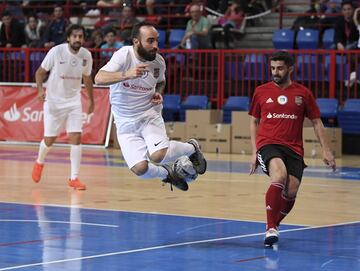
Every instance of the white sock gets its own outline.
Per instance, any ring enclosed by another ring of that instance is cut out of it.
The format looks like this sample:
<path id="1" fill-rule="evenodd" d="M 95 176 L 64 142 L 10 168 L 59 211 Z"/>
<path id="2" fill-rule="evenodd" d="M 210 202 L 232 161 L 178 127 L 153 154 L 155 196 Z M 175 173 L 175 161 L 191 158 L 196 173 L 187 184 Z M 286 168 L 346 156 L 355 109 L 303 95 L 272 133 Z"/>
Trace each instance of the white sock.
<path id="1" fill-rule="evenodd" d="M 80 165 L 82 150 L 81 145 L 71 145 L 70 155 L 71 165 L 71 180 L 75 180 L 78 176 L 79 175 Z"/>
<path id="2" fill-rule="evenodd" d="M 168 146 L 167 152 L 164 158 L 161 162 L 161 164 L 164 164 L 175 161 L 178 158 L 185 155 L 185 156 L 189 156 L 195 152 L 194 146 L 188 143 L 185 143 L 177 141 L 170 141 L 169 144 L 169 148 Z"/>
<path id="3" fill-rule="evenodd" d="M 164 167 L 153 164 L 149 162 L 148 165 L 148 169 L 145 174 L 144 174 L 140 176 L 139 175 L 140 179 L 148 179 L 159 178 L 162 180 L 166 178 L 168 174 L 168 172 Z"/>
<path id="4" fill-rule="evenodd" d="M 38 154 L 37 163 L 42 164 L 44 164 L 45 158 L 48 152 L 50 151 L 51 147 L 49 147 L 45 144 L 44 139 L 40 142 L 39 150 Z"/>

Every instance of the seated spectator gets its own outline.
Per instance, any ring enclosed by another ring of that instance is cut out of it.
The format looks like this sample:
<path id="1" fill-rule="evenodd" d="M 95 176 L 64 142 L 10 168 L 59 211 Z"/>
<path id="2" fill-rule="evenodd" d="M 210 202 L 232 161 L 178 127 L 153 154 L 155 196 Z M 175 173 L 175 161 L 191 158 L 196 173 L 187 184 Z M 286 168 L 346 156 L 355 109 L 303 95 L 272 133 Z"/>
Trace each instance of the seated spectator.
<path id="1" fill-rule="evenodd" d="M 8 11 L 4 11 L 2 15 L 2 23 L 0 27 L 0 47 L 5 47 L 9 48 L 14 47 L 21 47 L 26 44 L 25 43 L 24 28 Z"/>
<path id="2" fill-rule="evenodd" d="M 243 26 L 244 22 L 244 13 L 242 8 L 238 3 L 234 2 L 233 2 L 229 8 L 225 12 L 224 16 L 219 19 L 219 24 L 223 27 L 224 33 L 224 38 L 225 46 L 226 48 L 230 48 L 231 33 L 230 29 L 236 29 L 242 32 L 244 32 Z M 213 40 L 213 48 L 215 42 Z"/>
<path id="3" fill-rule="evenodd" d="M 204 10 L 204 5 L 202 0 L 192 0 L 192 2 L 187 5 L 186 6 L 184 11 L 185 15 L 185 16 L 189 17 L 190 15 L 190 10 L 192 6 L 196 4 L 200 6 L 200 10 L 202 14 Z"/>
<path id="4" fill-rule="evenodd" d="M 102 7 L 109 7 L 120 6 L 124 3 L 123 2 L 122 0 L 99 0 L 96 4 L 97 6 Z"/>
<path id="5" fill-rule="evenodd" d="M 339 50 L 352 49 L 356 49 L 359 38 L 359 33 L 355 24 L 353 20 L 354 12 L 354 7 L 351 1 L 344 1 L 341 6 L 342 8 L 342 12 L 343 16 L 339 17 L 334 26 L 335 30 L 334 38 L 335 44 L 335 48 Z"/>
<path id="6" fill-rule="evenodd" d="M 64 17 L 63 12 L 63 8 L 60 6 L 56 6 L 54 9 L 53 14 L 53 18 L 48 25 L 44 34 L 43 39 L 43 44 L 45 48 L 50 48 L 56 45 L 63 43 L 66 39 L 65 35 L 66 29 L 69 23 L 67 19 Z"/>
<path id="7" fill-rule="evenodd" d="M 36 15 L 29 15 L 27 20 L 27 24 L 25 26 L 25 37 L 27 46 L 31 48 L 37 48 L 42 47 L 42 36 L 45 30 L 44 27 L 44 23 L 38 19 Z"/>
<path id="8" fill-rule="evenodd" d="M 199 5 L 196 4 L 191 7 L 190 11 L 191 15 L 191 19 L 187 23 L 185 35 L 182 39 L 180 46 L 181 47 L 189 49 L 206 49 L 211 48 L 211 44 L 209 36 L 210 23 L 208 19 L 203 16 L 202 17 L 201 8 Z"/>
<path id="9" fill-rule="evenodd" d="M 102 48 L 100 47 L 105 44 L 104 38 L 102 33 L 101 30 L 95 29 L 91 34 L 90 39 L 85 42 L 84 47 L 89 48 L 93 48 L 98 49 Z"/>
<path id="10" fill-rule="evenodd" d="M 112 27 L 114 27 L 119 30 L 119 35 L 121 39 L 124 43 L 126 45 L 130 45 L 131 43 L 131 33 L 132 29 L 135 24 L 139 23 L 139 20 L 135 17 L 135 13 L 133 8 L 129 5 L 125 5 L 122 10 L 120 20 Z"/>
<path id="11" fill-rule="evenodd" d="M 119 49 L 124 45 L 122 42 L 116 41 L 116 31 L 113 29 L 109 29 L 105 34 L 105 42 L 101 47 L 101 49 Z M 115 50 L 111 51 L 102 51 L 101 53 L 102 57 L 107 58 L 111 58 Z"/>

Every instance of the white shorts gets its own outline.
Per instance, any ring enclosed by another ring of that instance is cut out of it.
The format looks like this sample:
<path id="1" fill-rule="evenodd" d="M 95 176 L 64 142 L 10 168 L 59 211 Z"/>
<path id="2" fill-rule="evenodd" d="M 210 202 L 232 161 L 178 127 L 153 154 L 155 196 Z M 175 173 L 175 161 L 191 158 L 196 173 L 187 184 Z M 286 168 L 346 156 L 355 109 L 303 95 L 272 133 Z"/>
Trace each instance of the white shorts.
<path id="1" fill-rule="evenodd" d="M 130 169 L 138 163 L 144 161 L 150 161 L 149 156 L 160 149 L 168 148 L 169 144 L 169 139 L 167 136 L 164 122 L 161 115 L 158 114 L 145 117 L 137 120 L 127 121 L 117 118 L 114 114 L 117 131 L 117 136 L 123 156 L 127 164 Z"/>
<path id="2" fill-rule="evenodd" d="M 54 108 L 54 106 L 49 106 L 48 102 L 44 102 L 44 137 L 57 137 L 65 126 L 67 133 L 82 132 L 82 108 L 81 104 L 79 105 L 58 109 L 60 108 Z"/>

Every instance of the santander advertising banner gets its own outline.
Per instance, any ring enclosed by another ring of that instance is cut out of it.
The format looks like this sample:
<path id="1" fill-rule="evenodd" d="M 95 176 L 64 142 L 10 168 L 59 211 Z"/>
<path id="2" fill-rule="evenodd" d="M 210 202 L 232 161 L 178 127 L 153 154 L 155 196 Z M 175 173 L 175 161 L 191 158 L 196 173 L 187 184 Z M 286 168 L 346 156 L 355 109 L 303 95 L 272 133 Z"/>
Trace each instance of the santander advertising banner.
<path id="1" fill-rule="evenodd" d="M 0 140 L 9 141 L 34 142 L 39 142 L 43 137 L 43 103 L 37 99 L 37 87 L 27 86 L 0 86 Z M 88 102 L 86 90 L 82 88 L 83 124 L 82 144 L 104 144 L 106 131 L 108 123 L 110 111 L 108 92 L 107 88 L 94 88 L 95 109 L 93 114 L 87 115 Z M 64 130 L 58 137 L 56 142 L 61 143 L 68 143 L 68 138 Z"/>

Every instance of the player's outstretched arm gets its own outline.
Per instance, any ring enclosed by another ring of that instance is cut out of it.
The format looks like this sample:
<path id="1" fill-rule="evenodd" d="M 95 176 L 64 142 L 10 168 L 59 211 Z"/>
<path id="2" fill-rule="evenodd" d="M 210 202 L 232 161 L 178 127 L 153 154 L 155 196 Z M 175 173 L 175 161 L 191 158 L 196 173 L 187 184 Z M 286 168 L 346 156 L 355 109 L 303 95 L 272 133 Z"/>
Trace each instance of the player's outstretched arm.
<path id="1" fill-rule="evenodd" d="M 324 163 L 330 167 L 335 171 L 336 169 L 336 164 L 335 159 L 331 150 L 329 147 L 328 141 L 323 123 L 322 123 L 321 119 L 317 118 L 319 119 L 313 119 L 312 121 L 315 133 L 322 147 L 323 155 L 323 159 Z"/>
<path id="2" fill-rule="evenodd" d="M 94 112 L 94 106 L 93 89 L 93 83 L 91 75 L 89 76 L 83 75 L 83 81 L 88 95 L 89 101 L 89 105 L 87 114 L 90 114 Z"/>
<path id="3" fill-rule="evenodd" d="M 109 85 L 123 81 L 135 78 L 140 77 L 144 74 L 145 70 L 148 66 L 147 64 L 140 64 L 126 71 L 122 71 L 110 72 L 102 70 L 99 70 L 95 77 L 95 83 L 101 85 Z"/>
<path id="4" fill-rule="evenodd" d="M 257 166 L 257 160 L 256 137 L 259 123 L 259 119 L 256 118 L 252 116 L 250 116 L 250 130 L 252 149 L 252 154 L 250 164 L 250 175 L 254 173 L 255 173 Z"/>
<path id="5" fill-rule="evenodd" d="M 42 101 L 45 101 L 45 92 L 43 86 L 43 84 L 48 75 L 48 72 L 44 69 L 41 67 L 39 67 L 36 72 L 35 77 L 38 93 L 38 99 Z"/>

